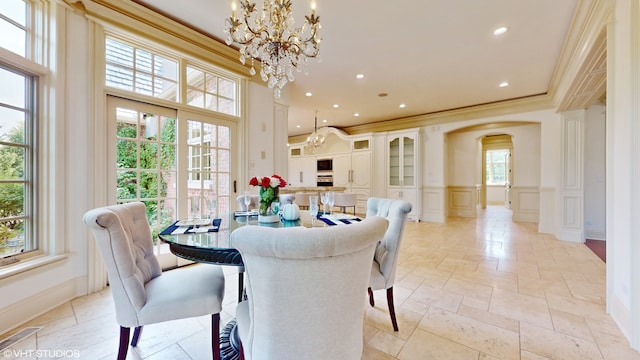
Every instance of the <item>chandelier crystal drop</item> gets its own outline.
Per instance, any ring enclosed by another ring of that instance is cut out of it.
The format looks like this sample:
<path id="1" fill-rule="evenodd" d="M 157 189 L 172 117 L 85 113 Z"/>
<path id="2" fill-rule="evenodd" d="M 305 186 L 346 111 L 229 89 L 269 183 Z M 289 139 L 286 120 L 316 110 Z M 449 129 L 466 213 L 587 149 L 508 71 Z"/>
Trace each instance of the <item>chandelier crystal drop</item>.
<path id="1" fill-rule="evenodd" d="M 300 27 L 292 28 L 295 22 L 292 16 L 292 0 L 264 0 L 261 14 L 259 14 L 255 3 L 245 0 L 240 0 L 241 18 L 236 18 L 236 3 L 232 2 L 232 16 L 225 20 L 225 31 L 228 35 L 226 40 L 227 46 L 235 43 L 239 45 L 240 61 L 244 65 L 249 58 L 251 63 L 250 75 L 256 75 L 254 60 L 260 61 L 261 65 L 260 75 L 263 81 L 267 82 L 268 88 L 274 88 L 274 97 L 279 98 L 281 94 L 281 90 L 287 83 L 295 80 L 293 70 L 306 72 L 307 58 L 318 58 L 320 39 L 317 32 L 321 28 L 319 17 L 315 15 L 315 4 L 312 3 L 311 15 L 305 16 L 305 22 Z"/>
<path id="2" fill-rule="evenodd" d="M 307 139 L 307 145 L 312 147 L 314 151 L 319 148 L 323 147 L 324 143 L 325 143 L 326 139 L 325 135 L 320 133 L 318 130 L 317 125 L 317 109 L 316 112 L 314 126 L 314 131 Z"/>

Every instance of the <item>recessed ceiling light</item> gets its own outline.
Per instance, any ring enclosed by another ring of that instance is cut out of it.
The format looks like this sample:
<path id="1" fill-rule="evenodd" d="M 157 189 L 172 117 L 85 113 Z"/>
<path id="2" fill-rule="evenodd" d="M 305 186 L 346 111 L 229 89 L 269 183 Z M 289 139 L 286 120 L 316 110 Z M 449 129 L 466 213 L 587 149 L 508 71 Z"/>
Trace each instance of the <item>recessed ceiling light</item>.
<path id="1" fill-rule="evenodd" d="M 329 121 L 327 119 L 323 119 L 322 121 L 323 123 L 327 123 Z"/>
<path id="2" fill-rule="evenodd" d="M 500 83 L 499 86 L 500 87 L 505 87 L 509 86 L 509 83 L 506 81 L 504 81 Z"/>
<path id="3" fill-rule="evenodd" d="M 399 105 L 399 108 L 404 108 L 407 106 L 403 103 Z"/>
<path id="4" fill-rule="evenodd" d="M 339 104 L 335 104 L 334 103 L 333 108 L 339 108 Z"/>
<path id="5" fill-rule="evenodd" d="M 378 97 L 386 97 L 389 95 L 386 93 L 380 93 L 379 92 Z"/>
<path id="6" fill-rule="evenodd" d="M 354 113 L 355 118 L 356 117 L 360 116 L 360 114 L 358 113 Z"/>
<path id="7" fill-rule="evenodd" d="M 357 74 L 356 77 L 358 79 L 362 79 L 366 76 L 363 74 Z"/>
<path id="8" fill-rule="evenodd" d="M 300 128 L 302 126 L 300 125 L 296 125 L 296 128 Z"/>
<path id="9" fill-rule="evenodd" d="M 307 92 L 306 91 L 305 96 L 310 97 L 312 96 L 312 93 L 311 92 Z"/>
<path id="10" fill-rule="evenodd" d="M 508 30 L 508 28 L 503 26 L 503 27 L 496 28 L 493 32 L 494 35 L 496 36 L 501 35 L 507 32 Z"/>

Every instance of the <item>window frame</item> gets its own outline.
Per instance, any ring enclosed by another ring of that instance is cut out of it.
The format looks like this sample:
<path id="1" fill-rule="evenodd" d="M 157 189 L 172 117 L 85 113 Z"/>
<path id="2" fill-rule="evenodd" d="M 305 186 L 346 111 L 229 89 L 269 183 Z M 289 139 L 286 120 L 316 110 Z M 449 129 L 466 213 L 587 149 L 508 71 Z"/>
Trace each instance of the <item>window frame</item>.
<path id="1" fill-rule="evenodd" d="M 505 186 L 509 182 L 507 164 L 506 160 L 499 162 L 493 162 L 491 154 L 494 153 L 503 152 L 506 156 L 510 156 L 511 149 L 507 148 L 497 148 L 493 149 L 489 149 L 485 150 L 485 182 L 486 186 Z M 493 166 L 495 164 L 504 164 L 504 182 L 489 182 L 489 180 L 494 178 L 493 173 L 494 175 Z"/>

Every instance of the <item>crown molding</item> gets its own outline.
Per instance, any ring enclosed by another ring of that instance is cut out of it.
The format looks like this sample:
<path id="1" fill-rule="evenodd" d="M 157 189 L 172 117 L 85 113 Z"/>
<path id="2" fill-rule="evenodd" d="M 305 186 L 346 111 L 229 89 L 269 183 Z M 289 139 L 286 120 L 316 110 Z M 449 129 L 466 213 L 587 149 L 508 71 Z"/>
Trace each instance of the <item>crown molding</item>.
<path id="1" fill-rule="evenodd" d="M 614 9 L 614 0 L 580 0 L 577 6 L 558 62 L 550 85 L 549 92 L 553 98 L 554 105 L 558 108 L 558 112 L 587 107 L 597 100 L 606 89 L 606 26 L 611 20 Z"/>
<path id="2" fill-rule="evenodd" d="M 124 30 L 128 33 L 156 42 L 164 46 L 178 50 L 193 58 L 210 63 L 244 77 L 253 78 L 249 73 L 250 66 L 241 64 L 238 60 L 240 54 L 237 50 L 206 35 L 185 26 L 165 16 L 132 1 L 116 0 L 62 0 L 77 11 L 107 28 L 116 31 Z"/>
<path id="3" fill-rule="evenodd" d="M 351 135 L 365 133 L 390 131 L 435 125 L 497 116 L 528 112 L 553 108 L 552 97 L 547 94 L 541 94 L 527 97 L 467 107 L 397 119 L 365 124 L 342 128 L 342 130 Z"/>

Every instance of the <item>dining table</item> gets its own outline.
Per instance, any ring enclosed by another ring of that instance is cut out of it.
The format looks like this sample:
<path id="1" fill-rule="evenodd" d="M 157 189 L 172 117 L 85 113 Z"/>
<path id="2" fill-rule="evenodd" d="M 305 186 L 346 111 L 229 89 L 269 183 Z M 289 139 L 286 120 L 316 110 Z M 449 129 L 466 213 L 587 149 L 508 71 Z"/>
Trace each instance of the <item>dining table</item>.
<path id="1" fill-rule="evenodd" d="M 176 221 L 159 233 L 159 239 L 168 244 L 171 252 L 181 258 L 201 263 L 238 267 L 238 302 L 243 301 L 244 287 L 243 275 L 244 269 L 241 255 L 230 243 L 231 233 L 238 228 L 245 226 L 262 226 L 279 228 L 294 227 L 316 227 L 339 226 L 362 220 L 356 216 L 340 213 L 324 214 L 320 212 L 316 218 L 312 217 L 308 210 L 301 210 L 299 218 L 295 220 L 286 220 L 280 217 L 280 221 L 269 223 L 258 222 L 258 213 L 254 211 L 238 211 L 220 216 L 214 219 L 208 219 Z M 221 348 L 222 358 L 226 360 L 233 360 L 238 358 L 239 344 L 235 321 L 231 320 L 222 331 L 221 340 Z"/>

